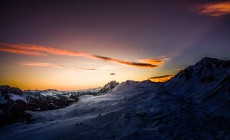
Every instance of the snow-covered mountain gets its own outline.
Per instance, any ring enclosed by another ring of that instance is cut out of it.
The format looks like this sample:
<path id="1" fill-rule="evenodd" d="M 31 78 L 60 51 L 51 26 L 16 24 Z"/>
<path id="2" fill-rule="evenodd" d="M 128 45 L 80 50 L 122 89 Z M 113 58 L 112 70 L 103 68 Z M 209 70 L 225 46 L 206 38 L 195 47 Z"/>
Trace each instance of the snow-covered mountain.
<path id="1" fill-rule="evenodd" d="M 18 88 L 16 88 L 8 86 L 0 86 L 0 127 L 9 124 L 22 121 L 30 122 L 31 121 L 30 117 L 32 116 L 26 112 L 25 114 L 25 110 L 40 111 L 59 109 L 67 106 L 73 103 L 78 101 L 79 97 L 79 96 L 86 95 L 95 95 L 97 94 L 99 89 L 93 89 L 77 91 L 61 91 L 52 89 L 44 90 L 26 90 L 24 91 Z"/>
<path id="2" fill-rule="evenodd" d="M 14 123 L 20 121 L 24 121 L 28 120 L 31 116 L 27 113 L 25 113 L 26 108 L 27 104 L 28 103 L 26 99 L 23 95 L 23 91 L 18 88 L 16 88 L 8 86 L 0 86 L 0 127 L 1 127 L 7 124 Z"/>
<path id="3" fill-rule="evenodd" d="M 221 115 L 228 116 L 230 117 L 230 107 L 230 94 L 229 96 L 230 88 L 230 61 L 225 61 L 213 58 L 209 58 L 207 57 L 205 58 L 204 58 L 199 62 L 194 65 L 190 66 L 184 70 L 180 71 L 176 76 L 164 84 L 168 92 L 172 94 L 184 96 L 188 97 L 193 98 L 200 104 L 203 106 L 212 113 L 217 114 L 217 113 L 221 113 Z"/>
<path id="4" fill-rule="evenodd" d="M 119 84 L 113 88 L 106 88 L 109 94 L 102 94 L 97 96 L 89 95 L 80 96 L 78 102 L 64 108 L 53 110 L 36 112 L 30 111 L 25 112 L 32 115 L 33 122 L 29 124 L 22 123 L 10 125 L 0 130 L 0 135 L 1 139 L 55 139 L 145 139 L 155 139 L 159 140 L 172 139 L 221 139 L 226 140 L 230 139 L 230 117 L 229 113 L 230 105 L 230 77 L 229 73 L 230 67 L 230 62 L 212 58 L 204 58 L 199 62 L 181 71 L 172 79 L 164 83 L 153 83 L 149 81 L 138 82 L 132 81 L 127 81 Z"/>
<path id="5" fill-rule="evenodd" d="M 119 86 L 119 83 L 115 81 L 111 81 L 105 85 L 104 84 L 104 88 L 103 86 L 98 93 L 100 94 L 107 93 L 111 91 L 113 90 L 111 89 L 114 89 L 118 84 Z"/>
<path id="6" fill-rule="evenodd" d="M 229 75 L 230 69 L 229 71 L 230 65 L 230 61 L 225 61 L 213 58 L 204 57 L 200 62 L 199 62 L 194 65 L 190 66 L 185 69 L 181 71 L 174 77 L 169 81 L 167 82 L 166 86 L 172 90 L 178 94 L 182 93 L 183 94 L 185 95 L 186 93 L 189 94 L 197 92 L 199 90 L 201 90 L 223 78 L 224 77 L 228 77 Z"/>

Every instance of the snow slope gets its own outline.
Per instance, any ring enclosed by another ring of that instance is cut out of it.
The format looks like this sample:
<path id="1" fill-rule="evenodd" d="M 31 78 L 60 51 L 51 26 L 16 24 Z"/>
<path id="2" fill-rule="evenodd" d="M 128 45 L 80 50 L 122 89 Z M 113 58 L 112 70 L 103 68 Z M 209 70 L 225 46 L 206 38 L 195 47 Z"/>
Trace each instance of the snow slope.
<path id="1" fill-rule="evenodd" d="M 225 61 L 213 58 L 208 58 L 206 57 L 199 62 L 194 65 L 190 66 L 184 70 L 180 72 L 173 78 L 169 81 L 164 84 L 168 92 L 172 94 L 179 95 L 192 98 L 196 101 L 196 103 L 201 105 L 206 108 L 206 112 L 207 111 L 214 114 L 218 114 L 222 116 L 226 116 L 230 117 L 230 94 L 229 96 L 230 88 L 230 61 Z"/>
<path id="2" fill-rule="evenodd" d="M 230 120 L 228 114 L 230 93 L 229 82 L 229 67 L 226 61 L 217 60 L 209 58 L 206 58 L 199 63 L 190 67 L 186 70 L 181 72 L 171 80 L 165 83 L 153 83 L 149 81 L 138 82 L 132 81 L 127 81 L 120 84 L 114 88 L 109 93 L 96 96 L 88 95 L 81 96 L 78 102 L 65 108 L 48 111 L 35 112 L 29 111 L 35 120 L 32 124 L 19 123 L 8 126 L 0 130 L 0 138 L 13 140 L 16 139 L 80 139 L 131 139 L 155 139 L 159 140 L 172 139 L 230 139 Z M 213 71 L 208 65 L 213 63 Z M 221 65 L 217 67 L 215 63 L 216 61 Z M 206 78 L 210 76 L 215 78 Z"/>

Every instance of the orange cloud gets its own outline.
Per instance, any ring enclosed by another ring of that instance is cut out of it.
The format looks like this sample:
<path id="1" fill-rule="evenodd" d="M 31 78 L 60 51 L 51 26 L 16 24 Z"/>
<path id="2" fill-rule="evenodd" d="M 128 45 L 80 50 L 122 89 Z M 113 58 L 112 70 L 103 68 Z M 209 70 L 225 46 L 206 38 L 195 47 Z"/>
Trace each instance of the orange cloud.
<path id="1" fill-rule="evenodd" d="M 131 62 L 109 57 L 102 56 L 90 54 L 88 53 L 71 51 L 67 50 L 49 47 L 36 45 L 20 44 L 16 44 L 0 43 L 0 51 L 13 53 L 17 53 L 27 55 L 45 55 L 49 54 L 58 55 L 73 56 L 77 56 L 89 58 L 94 58 L 117 63 L 131 66 L 135 67 L 150 68 L 154 68 L 159 66 L 163 64 L 165 60 L 164 59 L 160 60 L 152 59 L 144 59 L 140 61 L 142 62 Z M 39 67 L 39 64 L 35 64 L 38 65 Z"/>
<path id="2" fill-rule="evenodd" d="M 36 62 L 26 62 L 24 63 L 20 63 L 20 65 L 24 66 L 28 66 L 43 67 L 48 67 L 63 68 L 68 68 L 61 65 L 50 63 Z M 97 69 L 94 68 L 78 68 L 76 69 L 87 71 L 92 71 Z"/>
<path id="3" fill-rule="evenodd" d="M 149 80 L 151 80 L 153 82 L 164 82 L 169 80 L 174 76 L 172 75 L 165 75 L 161 76 L 157 76 L 149 78 Z"/>
<path id="4" fill-rule="evenodd" d="M 94 68 L 79 68 L 77 69 L 90 71 L 97 70 Z"/>
<path id="5" fill-rule="evenodd" d="M 160 65 L 164 63 L 165 62 L 161 60 L 149 59 L 140 59 L 142 60 L 138 60 L 141 62 L 150 64 L 155 65 Z"/>
<path id="6" fill-rule="evenodd" d="M 39 52 L 33 51 L 22 50 L 18 49 L 6 48 L 0 48 L 0 51 L 5 52 L 14 53 L 28 55 L 34 55 L 41 56 L 45 56 L 45 54 Z"/>
<path id="7" fill-rule="evenodd" d="M 93 57 L 91 56 L 93 55 L 86 53 L 80 52 L 76 52 L 67 50 L 54 48 L 50 47 L 36 45 L 20 44 L 12 44 L 4 43 L 0 43 L 0 48 L 5 48 L 3 47 L 7 48 L 6 47 L 16 50 L 24 50 L 34 52 L 41 52 L 51 54 L 59 55 L 74 56 Z"/>
<path id="8" fill-rule="evenodd" d="M 44 67 L 57 67 L 62 68 L 63 66 L 50 63 L 34 62 L 27 62 L 25 63 L 21 63 L 21 65 L 26 66 L 31 66 Z"/>
<path id="9" fill-rule="evenodd" d="M 230 14 L 230 1 L 226 1 L 224 2 L 220 2 L 210 3 L 199 5 L 195 7 L 196 12 L 200 13 L 199 14 L 211 16 L 221 16 L 225 15 Z"/>

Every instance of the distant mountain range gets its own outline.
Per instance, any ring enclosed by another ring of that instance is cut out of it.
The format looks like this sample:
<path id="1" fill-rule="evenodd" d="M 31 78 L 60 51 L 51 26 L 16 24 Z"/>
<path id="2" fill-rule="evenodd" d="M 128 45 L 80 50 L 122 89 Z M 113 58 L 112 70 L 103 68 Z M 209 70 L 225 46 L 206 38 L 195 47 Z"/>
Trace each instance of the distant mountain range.
<path id="1" fill-rule="evenodd" d="M 140 82 L 130 81 L 119 83 L 112 81 L 96 91 L 91 91 L 82 93 L 74 92 L 63 92 L 55 90 L 35 91 L 25 91 L 7 86 L 0 86 L 0 104 L 0 120 L 8 120 L 1 122 L 2 126 L 10 123 L 21 122 L 20 124 L 14 124 L 0 129 L 0 136 L 4 139 L 78 139 L 163 139 L 230 139 L 230 60 L 225 61 L 213 58 L 206 57 L 194 65 L 188 67 L 180 72 L 167 82 L 160 83 L 155 83 L 148 80 Z M 12 115 L 17 117 L 9 119 Z"/>
<path id="2" fill-rule="evenodd" d="M 67 106 L 73 103 L 78 101 L 79 96 L 86 95 L 96 95 L 101 88 L 85 90 L 73 91 L 59 91 L 54 89 L 40 90 L 26 90 L 24 91 L 18 88 L 12 87 L 11 87 L 7 85 L 3 86 L 0 86 L 0 126 L 3 126 L 7 124 L 14 123 L 20 121 L 25 121 L 30 122 L 31 120 L 31 115 L 27 113 L 25 113 L 25 110 L 38 111 L 43 111 L 48 110 L 59 109 Z"/>

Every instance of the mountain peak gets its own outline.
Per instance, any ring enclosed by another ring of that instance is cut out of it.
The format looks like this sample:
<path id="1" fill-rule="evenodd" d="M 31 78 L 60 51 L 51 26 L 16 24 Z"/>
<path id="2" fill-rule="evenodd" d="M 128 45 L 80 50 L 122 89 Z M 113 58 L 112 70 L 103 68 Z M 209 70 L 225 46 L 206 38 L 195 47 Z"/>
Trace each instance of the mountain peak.
<path id="1" fill-rule="evenodd" d="M 225 60 L 221 60 L 216 58 L 207 57 L 205 57 L 198 62 L 197 63 L 197 64 L 201 64 L 214 63 L 219 63 L 224 61 Z"/>
<path id="2" fill-rule="evenodd" d="M 214 60 L 215 59 L 216 60 L 218 58 L 207 57 L 205 57 L 201 59 L 201 61 Z"/>
<path id="3" fill-rule="evenodd" d="M 222 60 L 215 58 L 205 57 L 202 59 L 194 65 L 192 65 L 179 72 L 173 79 L 179 79 L 183 78 L 187 81 L 191 78 L 196 78 L 203 82 L 207 83 L 211 83 L 212 82 L 223 74 L 227 71 L 229 70 L 230 66 L 230 61 L 228 60 Z"/>
<path id="4" fill-rule="evenodd" d="M 105 85 L 104 86 L 99 92 L 99 94 L 106 93 L 110 91 L 118 85 L 119 83 L 115 81 L 111 81 Z"/>

